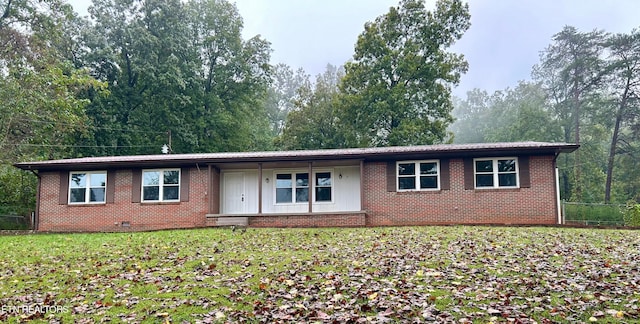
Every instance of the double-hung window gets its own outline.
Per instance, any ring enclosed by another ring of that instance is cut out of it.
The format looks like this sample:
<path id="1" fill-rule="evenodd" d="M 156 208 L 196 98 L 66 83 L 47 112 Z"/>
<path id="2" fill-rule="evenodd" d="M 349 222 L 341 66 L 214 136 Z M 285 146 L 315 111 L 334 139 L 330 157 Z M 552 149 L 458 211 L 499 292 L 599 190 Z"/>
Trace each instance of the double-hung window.
<path id="1" fill-rule="evenodd" d="M 439 190 L 439 162 L 436 160 L 430 160 L 428 161 L 402 161 L 397 163 L 397 190 L 400 191 L 435 190 Z"/>
<path id="2" fill-rule="evenodd" d="M 518 177 L 518 167 L 516 158 L 483 158 L 474 160 L 475 182 L 475 188 L 516 188 L 519 186 Z"/>
<path id="3" fill-rule="evenodd" d="M 296 180 L 295 185 L 296 193 L 296 197 L 295 195 L 296 202 L 309 202 L 309 175 L 306 173 L 295 173 Z"/>
<path id="4" fill-rule="evenodd" d="M 276 203 L 308 203 L 310 198 L 310 178 L 308 173 L 294 173 L 280 173 L 276 174 L 275 193 L 276 199 Z M 331 172 L 318 172 L 314 174 L 314 184 L 315 202 L 323 202 L 332 201 L 332 183 Z"/>
<path id="5" fill-rule="evenodd" d="M 276 175 L 276 203 L 284 203 L 309 202 L 309 178 L 308 173 L 284 173 Z"/>
<path id="6" fill-rule="evenodd" d="M 159 169 L 157 170 L 143 170 L 142 197 L 142 202 L 152 202 L 179 201 L 180 187 L 180 169 Z"/>
<path id="7" fill-rule="evenodd" d="M 332 183 L 331 172 L 317 172 L 315 175 L 315 202 L 328 202 L 332 201 Z"/>
<path id="8" fill-rule="evenodd" d="M 107 175 L 107 171 L 98 171 L 94 172 L 70 172 L 69 193 L 69 204 L 84 204 L 105 203 Z"/>

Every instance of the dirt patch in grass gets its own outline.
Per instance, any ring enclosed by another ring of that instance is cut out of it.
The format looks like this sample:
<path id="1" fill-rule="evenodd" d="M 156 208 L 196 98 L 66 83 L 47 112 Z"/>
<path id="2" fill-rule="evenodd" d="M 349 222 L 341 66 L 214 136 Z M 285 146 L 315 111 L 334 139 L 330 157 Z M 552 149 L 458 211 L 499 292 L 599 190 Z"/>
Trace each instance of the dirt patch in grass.
<path id="1" fill-rule="evenodd" d="M 15 322 L 27 319 L 68 322 L 98 322 L 108 319 L 115 322 L 180 322 L 201 323 L 224 322 L 349 322 L 427 321 L 490 322 L 625 322 L 638 320 L 640 303 L 640 231 L 560 228 L 450 227 L 357 228 L 351 229 L 249 229 L 245 232 L 226 229 L 208 229 L 131 233 L 93 234 L 55 234 L 0 237 L 0 320 Z"/>

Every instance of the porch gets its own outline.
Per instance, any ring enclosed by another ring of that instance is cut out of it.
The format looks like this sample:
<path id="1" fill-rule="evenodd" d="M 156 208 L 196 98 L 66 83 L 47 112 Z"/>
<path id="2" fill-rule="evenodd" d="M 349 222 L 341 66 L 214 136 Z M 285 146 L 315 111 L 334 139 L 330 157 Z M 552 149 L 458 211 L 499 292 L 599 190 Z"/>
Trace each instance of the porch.
<path id="1" fill-rule="evenodd" d="M 366 225 L 366 211 L 346 211 L 344 212 L 303 213 L 297 213 L 293 214 L 289 213 L 253 214 L 206 214 L 206 226 L 214 227 L 219 226 L 234 226 L 267 227 L 357 227 Z"/>
<path id="2" fill-rule="evenodd" d="M 212 198 L 209 202 L 209 209 L 206 215 L 206 226 L 229 226 L 233 225 L 259 227 L 316 227 L 339 226 L 365 226 L 365 213 L 362 209 L 362 183 L 363 159 L 351 160 L 300 161 L 283 161 L 268 163 L 218 163 L 209 165 L 209 181 Z"/>

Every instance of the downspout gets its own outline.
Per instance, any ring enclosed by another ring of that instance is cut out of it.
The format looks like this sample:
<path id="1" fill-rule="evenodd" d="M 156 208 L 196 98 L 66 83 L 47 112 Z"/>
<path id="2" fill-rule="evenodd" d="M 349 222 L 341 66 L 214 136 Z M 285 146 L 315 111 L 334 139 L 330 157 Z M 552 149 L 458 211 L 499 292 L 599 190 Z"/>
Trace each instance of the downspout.
<path id="1" fill-rule="evenodd" d="M 562 219 L 562 212 L 561 207 L 560 192 L 559 175 L 559 171 L 557 165 L 557 159 L 559 155 L 559 151 L 555 151 L 557 152 L 554 155 L 553 162 L 552 164 L 554 168 L 555 182 L 556 204 L 557 220 L 557 224 L 561 225 L 563 224 Z"/>
<path id="2" fill-rule="evenodd" d="M 308 164 L 308 180 L 309 184 L 308 189 L 308 213 L 313 213 L 313 198 L 312 200 L 314 189 L 314 184 L 312 172 L 313 170 L 312 163 L 314 162 L 309 161 Z"/>
<path id="3" fill-rule="evenodd" d="M 38 181 L 37 190 L 36 200 L 35 215 L 34 219 L 33 228 L 34 231 L 38 231 L 39 223 L 39 216 L 41 197 L 41 177 L 38 172 L 35 171 L 31 169 L 28 170 L 33 173 L 37 177 Z"/>
<path id="4" fill-rule="evenodd" d="M 262 163 L 258 163 L 258 215 L 262 215 L 263 194 L 263 167 Z"/>

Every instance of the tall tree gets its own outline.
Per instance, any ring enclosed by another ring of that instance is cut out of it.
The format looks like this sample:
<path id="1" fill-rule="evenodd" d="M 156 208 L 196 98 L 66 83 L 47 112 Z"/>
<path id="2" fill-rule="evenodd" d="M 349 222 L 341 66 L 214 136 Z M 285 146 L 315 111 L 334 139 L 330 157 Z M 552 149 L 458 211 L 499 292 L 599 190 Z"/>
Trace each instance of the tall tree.
<path id="1" fill-rule="evenodd" d="M 490 142 L 531 141 L 560 141 L 562 136 L 557 122 L 550 111 L 546 107 L 546 93 L 540 84 L 521 81 L 516 88 L 497 91 L 490 96 L 484 91 L 477 89 L 468 92 L 465 100 L 457 100 L 454 114 L 458 118 L 451 128 L 456 143 Z"/>
<path id="2" fill-rule="evenodd" d="M 274 65 L 272 73 L 272 80 L 267 93 L 266 109 L 268 114 L 273 136 L 278 136 L 282 134 L 284 128 L 287 115 L 295 109 L 295 102 L 299 100 L 299 88 L 305 86 L 309 87 L 309 75 L 301 68 L 295 71 L 286 64 L 281 63 Z"/>
<path id="3" fill-rule="evenodd" d="M 638 97 L 640 94 L 640 31 L 635 29 L 629 34 L 619 34 L 611 36 L 607 43 L 610 55 L 609 61 L 610 79 L 610 88 L 614 102 L 613 103 L 613 115 L 615 117 L 607 161 L 607 173 L 605 187 L 605 203 L 609 203 L 611 199 L 611 193 L 615 162 L 615 158 L 618 153 L 618 145 L 621 139 L 621 131 L 625 125 L 632 121 L 639 116 L 639 106 Z"/>
<path id="4" fill-rule="evenodd" d="M 84 41 L 89 50 L 81 60 L 92 72 L 98 78 L 108 83 L 111 93 L 108 98 L 99 98 L 88 107 L 88 114 L 96 128 L 92 138 L 83 144 L 97 147 L 90 150 L 84 150 L 83 154 L 100 155 L 146 153 L 159 152 L 160 145 L 167 142 L 166 131 L 173 127 L 178 149 L 181 142 L 183 133 L 174 128 L 186 100 L 184 91 L 177 91 L 187 88 L 189 74 L 179 73 L 188 70 L 184 68 L 188 59 L 184 25 L 185 17 L 182 4 L 177 0 L 136 2 L 128 0 L 95 0 L 89 10 L 93 23 L 84 35 Z"/>
<path id="5" fill-rule="evenodd" d="M 3 45 L 0 49 L 0 162 L 7 163 L 26 158 L 33 159 L 60 157 L 61 150 L 55 148 L 69 144 L 69 140 L 75 132 L 84 131 L 85 107 L 88 102 L 80 94 L 88 88 L 102 89 L 103 85 L 97 82 L 84 71 L 73 66 L 58 47 L 51 45 L 67 42 L 63 30 L 63 25 L 75 17 L 72 8 L 63 2 L 55 0 L 46 1 L 4 1 L 0 3 L 0 41 Z"/>
<path id="6" fill-rule="evenodd" d="M 449 129 L 453 134 L 455 143 L 479 143 L 486 142 L 485 138 L 488 128 L 491 127 L 488 116 L 492 105 L 490 95 L 484 90 L 476 88 L 467 92 L 464 99 L 454 97 L 453 104 L 454 108 L 452 113 L 455 118 L 455 122 L 451 125 Z"/>
<path id="7" fill-rule="evenodd" d="M 588 107 L 597 107 L 589 103 L 599 94 L 599 90 L 602 84 L 604 62 L 603 57 L 604 42 L 606 34 L 602 31 L 580 32 L 575 27 L 565 26 L 562 31 L 554 35 L 552 44 L 547 47 L 541 54 L 541 63 L 534 68 L 534 78 L 543 84 L 551 99 L 554 111 L 561 123 L 563 128 L 565 142 L 581 143 L 581 124 L 587 114 L 584 110 Z M 580 149 L 574 153 L 573 162 L 574 191 L 578 200 L 582 198 L 582 185 L 581 176 L 582 164 L 580 156 Z M 562 176 L 568 185 L 568 174 L 565 170 Z M 569 159 L 568 154 L 565 158 L 566 163 Z"/>
<path id="8" fill-rule="evenodd" d="M 516 88 L 496 92 L 492 99 L 492 108 L 487 116 L 488 120 L 485 124 L 490 125 L 486 132 L 486 141 L 491 142 L 526 141 L 560 141 L 562 137 L 559 126 L 553 115 L 546 107 L 546 94 L 540 84 L 520 81 Z"/>
<path id="9" fill-rule="evenodd" d="M 276 147 L 282 149 L 323 149 L 344 147 L 345 143 L 342 130 L 335 112 L 337 103 L 337 97 L 339 92 L 338 85 L 344 74 L 341 68 L 337 68 L 329 64 L 324 73 L 317 75 L 314 85 L 308 82 L 304 83 L 298 90 L 297 98 L 295 102 L 295 109 L 287 114 L 285 127 L 281 136 L 276 139 Z"/>
<path id="10" fill-rule="evenodd" d="M 107 148 L 88 154 L 134 154 L 159 152 L 159 148 L 168 142 L 170 130 L 173 152 L 197 152 L 264 149 L 271 143 L 264 103 L 265 92 L 270 79 L 269 43 L 258 37 L 244 41 L 241 36 L 242 20 L 235 5 L 223 0 L 196 0 L 185 3 L 177 0 L 153 0 L 141 2 L 126 0 L 96 0 L 89 10 L 95 22 L 84 38 L 89 50 L 81 60 L 96 76 L 109 83 L 111 94 L 108 98 L 98 100 L 89 107 L 89 114 L 97 128 L 93 140 L 96 146 Z"/>
<path id="11" fill-rule="evenodd" d="M 83 93 L 92 89 L 100 91 L 105 87 L 87 74 L 85 70 L 75 68 L 59 45 L 71 42 L 64 32 L 64 26 L 75 18 L 72 8 L 62 1 L 54 0 L 33 1 L 29 0 L 16 1 L 8 0 L 0 0 L 0 205 L 21 205 L 20 211 L 35 206 L 35 195 L 27 195 L 23 193 L 35 193 L 35 177 L 26 176 L 10 165 L 21 160 L 49 159 L 66 157 L 64 148 L 74 144 L 71 141 L 77 133 L 85 132 L 86 116 L 84 111 L 88 101 L 83 97 Z"/>
<path id="12" fill-rule="evenodd" d="M 402 0 L 397 7 L 391 7 L 388 13 L 365 25 L 365 30 L 358 38 L 353 59 L 345 65 L 346 74 L 341 85 L 341 110 L 339 116 L 349 134 L 347 146 L 376 146 L 443 143 L 447 136 L 446 128 L 452 121 L 451 87 L 458 83 L 461 74 L 467 71 L 467 64 L 462 55 L 451 53 L 446 50 L 457 41 L 470 26 L 470 17 L 467 5 L 460 0 L 438 0 L 434 11 L 427 11 L 423 0 Z"/>
<path id="13" fill-rule="evenodd" d="M 271 142 L 267 115 L 265 109 L 265 100 L 267 88 L 271 78 L 270 55 L 270 43 L 258 36 L 245 41 L 241 37 L 243 22 L 236 5 L 224 0 L 194 0 L 188 4 L 190 12 L 190 24 L 194 43 L 199 54 L 200 74 L 202 79 L 199 91 L 203 111 L 198 110 L 196 114 L 198 129 L 202 133 L 197 137 L 202 144 L 197 151 L 223 151 L 267 149 Z"/>

